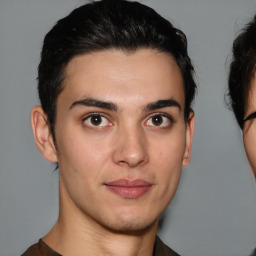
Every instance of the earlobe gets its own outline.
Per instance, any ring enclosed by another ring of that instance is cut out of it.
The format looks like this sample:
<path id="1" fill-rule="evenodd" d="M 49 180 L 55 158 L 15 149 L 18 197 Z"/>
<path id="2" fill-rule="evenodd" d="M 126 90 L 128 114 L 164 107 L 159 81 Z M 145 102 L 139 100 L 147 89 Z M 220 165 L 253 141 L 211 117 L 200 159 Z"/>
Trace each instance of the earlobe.
<path id="1" fill-rule="evenodd" d="M 189 117 L 187 122 L 186 133 L 186 146 L 183 159 L 182 166 L 185 167 L 190 163 L 191 157 L 192 144 L 194 131 L 194 113 L 192 110 L 189 115 Z"/>
<path id="2" fill-rule="evenodd" d="M 50 130 L 47 120 L 47 116 L 46 115 L 41 107 L 42 106 L 36 106 L 32 109 L 31 116 L 31 124 L 33 132 L 35 142 L 38 148 L 41 153 L 48 161 L 53 162 L 57 162 L 57 157 L 56 150 Z"/>

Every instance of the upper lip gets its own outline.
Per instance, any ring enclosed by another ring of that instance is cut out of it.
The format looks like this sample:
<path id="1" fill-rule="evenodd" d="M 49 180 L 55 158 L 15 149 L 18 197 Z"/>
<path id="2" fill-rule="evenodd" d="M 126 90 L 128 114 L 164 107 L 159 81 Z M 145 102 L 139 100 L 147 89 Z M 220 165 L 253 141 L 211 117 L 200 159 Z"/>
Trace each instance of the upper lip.
<path id="1" fill-rule="evenodd" d="M 128 187 L 138 187 L 147 186 L 151 186 L 152 184 L 144 180 L 140 179 L 130 180 L 132 179 L 119 179 L 117 180 L 116 180 L 105 183 L 105 185 L 109 186 L 113 186 Z"/>

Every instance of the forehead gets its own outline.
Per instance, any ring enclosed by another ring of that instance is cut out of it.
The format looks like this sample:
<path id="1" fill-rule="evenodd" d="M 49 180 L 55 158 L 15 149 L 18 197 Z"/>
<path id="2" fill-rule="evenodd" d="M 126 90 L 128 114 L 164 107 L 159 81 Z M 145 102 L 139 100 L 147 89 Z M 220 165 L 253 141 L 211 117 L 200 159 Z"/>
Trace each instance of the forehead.
<path id="1" fill-rule="evenodd" d="M 65 94 L 69 99 L 78 100 L 79 98 L 88 97 L 98 98 L 114 102 L 121 105 L 125 103 L 130 103 L 134 104 L 134 102 L 143 104 L 148 102 L 166 98 L 174 98 L 179 101 L 180 105 L 184 108 L 184 96 L 183 81 L 180 69 L 173 58 L 169 54 L 149 49 L 141 49 L 134 52 L 127 52 L 116 50 L 99 51 L 74 57 L 67 66 L 65 76 L 64 89 L 61 94 Z"/>

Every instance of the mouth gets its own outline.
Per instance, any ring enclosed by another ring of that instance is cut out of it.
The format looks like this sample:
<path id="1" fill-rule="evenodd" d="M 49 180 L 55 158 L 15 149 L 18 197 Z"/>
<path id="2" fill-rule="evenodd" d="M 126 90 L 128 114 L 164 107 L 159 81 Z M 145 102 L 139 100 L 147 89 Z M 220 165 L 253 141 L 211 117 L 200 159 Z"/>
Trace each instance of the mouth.
<path id="1" fill-rule="evenodd" d="M 112 192 L 126 199 L 136 199 L 142 196 L 151 190 L 153 184 L 152 184 L 140 179 L 133 180 L 125 179 L 121 179 L 113 181 L 103 184 Z"/>

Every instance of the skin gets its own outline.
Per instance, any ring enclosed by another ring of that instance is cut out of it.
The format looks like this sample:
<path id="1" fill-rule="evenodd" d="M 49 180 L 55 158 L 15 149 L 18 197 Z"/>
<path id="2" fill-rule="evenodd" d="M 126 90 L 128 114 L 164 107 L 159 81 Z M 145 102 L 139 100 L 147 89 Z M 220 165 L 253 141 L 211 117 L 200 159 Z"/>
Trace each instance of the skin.
<path id="1" fill-rule="evenodd" d="M 189 165 L 194 125 L 194 114 L 190 114 L 188 122 L 184 121 L 184 104 L 185 100 L 181 72 L 174 60 L 168 54 L 148 49 L 142 49 L 132 53 L 115 50 L 101 51 L 83 55 L 73 58 L 67 66 L 64 87 L 57 100 L 57 114 L 55 130 L 56 146 L 53 142 L 47 123 L 47 118 L 40 106 L 36 106 L 32 111 L 31 121 L 36 143 L 43 156 L 51 162 L 58 162 L 60 171 L 60 208 L 59 219 L 51 231 L 44 237 L 44 241 L 52 248 L 63 255 L 152 255 L 159 217 L 175 194 L 180 179 L 181 167 Z M 130 190 L 124 189 L 125 194 L 113 192 L 107 184 L 120 179 L 132 182 L 136 180 L 147 182 L 150 186 L 141 196 L 135 188 Z M 99 106 L 98 102 L 106 102 L 108 107 L 103 104 Z M 159 104 L 160 99 L 164 104 Z"/>
<path id="2" fill-rule="evenodd" d="M 246 121 L 244 125 L 243 132 L 243 139 L 246 152 L 249 162 L 250 165 L 254 175 L 256 178 L 256 156 L 255 152 L 256 138 L 256 121 L 254 117 L 253 119 Z M 249 94 L 248 99 L 247 105 L 245 113 L 245 118 L 252 114 L 252 113 L 256 112 L 256 74 L 253 75 L 250 86 L 251 89 Z"/>

